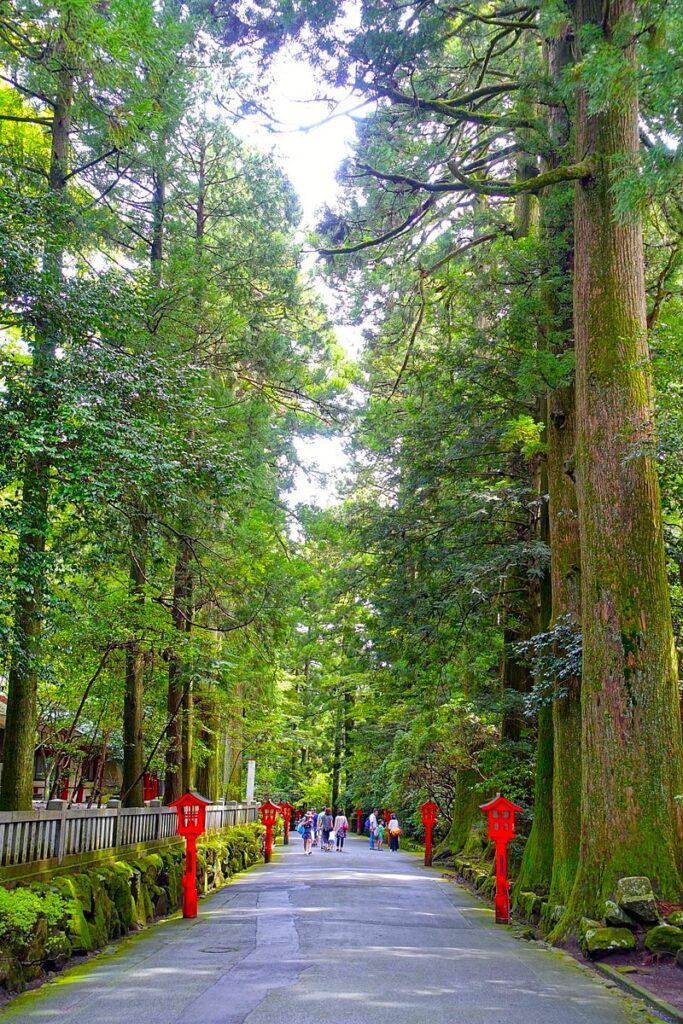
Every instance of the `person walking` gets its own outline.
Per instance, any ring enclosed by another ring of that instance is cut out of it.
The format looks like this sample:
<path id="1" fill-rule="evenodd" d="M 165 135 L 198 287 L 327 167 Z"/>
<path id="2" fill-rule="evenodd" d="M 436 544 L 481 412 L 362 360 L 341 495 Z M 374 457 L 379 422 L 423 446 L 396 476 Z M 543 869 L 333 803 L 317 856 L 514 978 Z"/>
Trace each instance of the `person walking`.
<path id="1" fill-rule="evenodd" d="M 336 834 L 336 852 L 343 852 L 344 842 L 349 828 L 349 824 L 346 816 L 341 809 L 337 814 L 334 821 L 334 831 Z"/>
<path id="2" fill-rule="evenodd" d="M 383 849 L 383 845 L 385 837 L 385 828 L 384 824 L 381 820 L 378 822 L 377 835 L 377 849 L 381 851 Z"/>
<path id="3" fill-rule="evenodd" d="M 302 834 L 304 850 L 304 854 L 310 855 L 312 851 L 311 848 L 313 837 L 313 833 L 314 829 L 313 824 L 313 815 L 311 812 L 307 812 L 302 821 Z"/>
<path id="4" fill-rule="evenodd" d="M 324 807 L 319 818 L 319 824 L 321 832 L 321 850 L 328 851 L 331 849 L 330 834 L 333 827 L 333 821 L 330 808 Z"/>
<path id="5" fill-rule="evenodd" d="M 389 844 L 391 852 L 397 852 L 399 848 L 399 838 L 401 831 L 399 823 L 394 812 L 392 813 L 387 826 L 387 830 L 389 834 Z"/>
<path id="6" fill-rule="evenodd" d="M 368 827 L 369 835 L 369 847 L 371 850 L 375 848 L 375 841 L 377 834 L 378 819 L 377 814 L 377 809 L 374 807 L 369 817 L 369 823 Z"/>

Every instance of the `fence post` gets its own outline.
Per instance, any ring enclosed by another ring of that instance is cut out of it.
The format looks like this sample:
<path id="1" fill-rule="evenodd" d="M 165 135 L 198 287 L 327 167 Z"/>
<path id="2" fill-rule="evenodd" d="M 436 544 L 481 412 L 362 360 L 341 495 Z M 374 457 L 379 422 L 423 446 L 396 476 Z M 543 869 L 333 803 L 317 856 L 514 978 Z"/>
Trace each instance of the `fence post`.
<path id="1" fill-rule="evenodd" d="M 156 812 L 155 837 L 157 840 L 162 838 L 162 816 L 163 812 L 162 809 L 163 805 L 160 799 L 157 798 L 150 801 L 149 808 L 154 808 Z"/>
<path id="2" fill-rule="evenodd" d="M 66 836 L 67 810 L 67 801 L 62 799 L 54 799 L 47 802 L 47 811 L 60 811 L 60 818 L 56 820 L 55 853 L 60 864 L 63 859 L 65 850 Z"/>
<path id="3" fill-rule="evenodd" d="M 121 800 L 118 798 L 110 798 L 107 804 L 107 810 L 112 809 L 116 811 L 113 822 L 112 837 L 112 848 L 117 849 L 119 842 L 119 810 L 121 806 Z"/>

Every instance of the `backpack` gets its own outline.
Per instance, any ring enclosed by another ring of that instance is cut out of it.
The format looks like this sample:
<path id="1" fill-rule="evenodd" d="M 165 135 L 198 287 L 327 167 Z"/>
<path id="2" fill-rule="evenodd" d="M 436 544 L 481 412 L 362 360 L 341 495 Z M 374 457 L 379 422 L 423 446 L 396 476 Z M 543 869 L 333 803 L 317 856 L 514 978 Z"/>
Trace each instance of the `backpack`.
<path id="1" fill-rule="evenodd" d="M 370 819 L 369 817 L 365 820 L 364 827 L 366 830 L 370 828 Z"/>

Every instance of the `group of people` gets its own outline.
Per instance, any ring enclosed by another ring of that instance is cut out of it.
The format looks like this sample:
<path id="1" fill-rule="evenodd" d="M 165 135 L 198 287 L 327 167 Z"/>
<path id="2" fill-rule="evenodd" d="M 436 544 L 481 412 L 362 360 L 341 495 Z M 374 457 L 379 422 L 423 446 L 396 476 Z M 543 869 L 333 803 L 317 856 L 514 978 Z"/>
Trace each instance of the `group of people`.
<path id="1" fill-rule="evenodd" d="M 312 852 L 312 848 L 318 846 L 322 852 L 329 852 L 336 849 L 336 852 L 343 852 L 344 842 L 349 829 L 348 821 L 345 814 L 340 810 L 333 819 L 331 808 L 325 807 L 319 812 L 313 809 L 306 811 L 297 825 L 297 829 L 303 840 L 304 854 L 309 856 Z"/>
<path id="2" fill-rule="evenodd" d="M 389 847 L 392 852 L 397 852 L 399 848 L 399 838 L 401 834 L 401 829 L 395 813 L 391 813 L 386 824 L 378 813 L 378 809 L 374 808 L 365 822 L 369 837 L 369 849 L 382 850 L 387 833 L 389 838 Z"/>

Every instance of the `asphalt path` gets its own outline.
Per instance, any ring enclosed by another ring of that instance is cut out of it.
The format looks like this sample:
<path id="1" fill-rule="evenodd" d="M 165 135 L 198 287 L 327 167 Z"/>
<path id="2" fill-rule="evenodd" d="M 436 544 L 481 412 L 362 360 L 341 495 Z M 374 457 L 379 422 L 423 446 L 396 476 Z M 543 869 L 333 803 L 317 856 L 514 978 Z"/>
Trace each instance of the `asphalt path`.
<path id="1" fill-rule="evenodd" d="M 492 912 L 472 896 L 409 854 L 369 850 L 363 840 L 350 837 L 343 852 L 303 854 L 299 837 L 293 834 L 291 846 L 279 849 L 271 865 L 255 868 L 200 903 L 199 917 L 192 922 L 176 918 L 160 924 L 9 1004 L 0 1014 L 0 1023 L 19 1021 L 26 1024 L 330 1024 L 627 1024 L 645 1017 L 622 996 L 563 953 L 515 938 L 508 928 L 494 925 Z"/>

